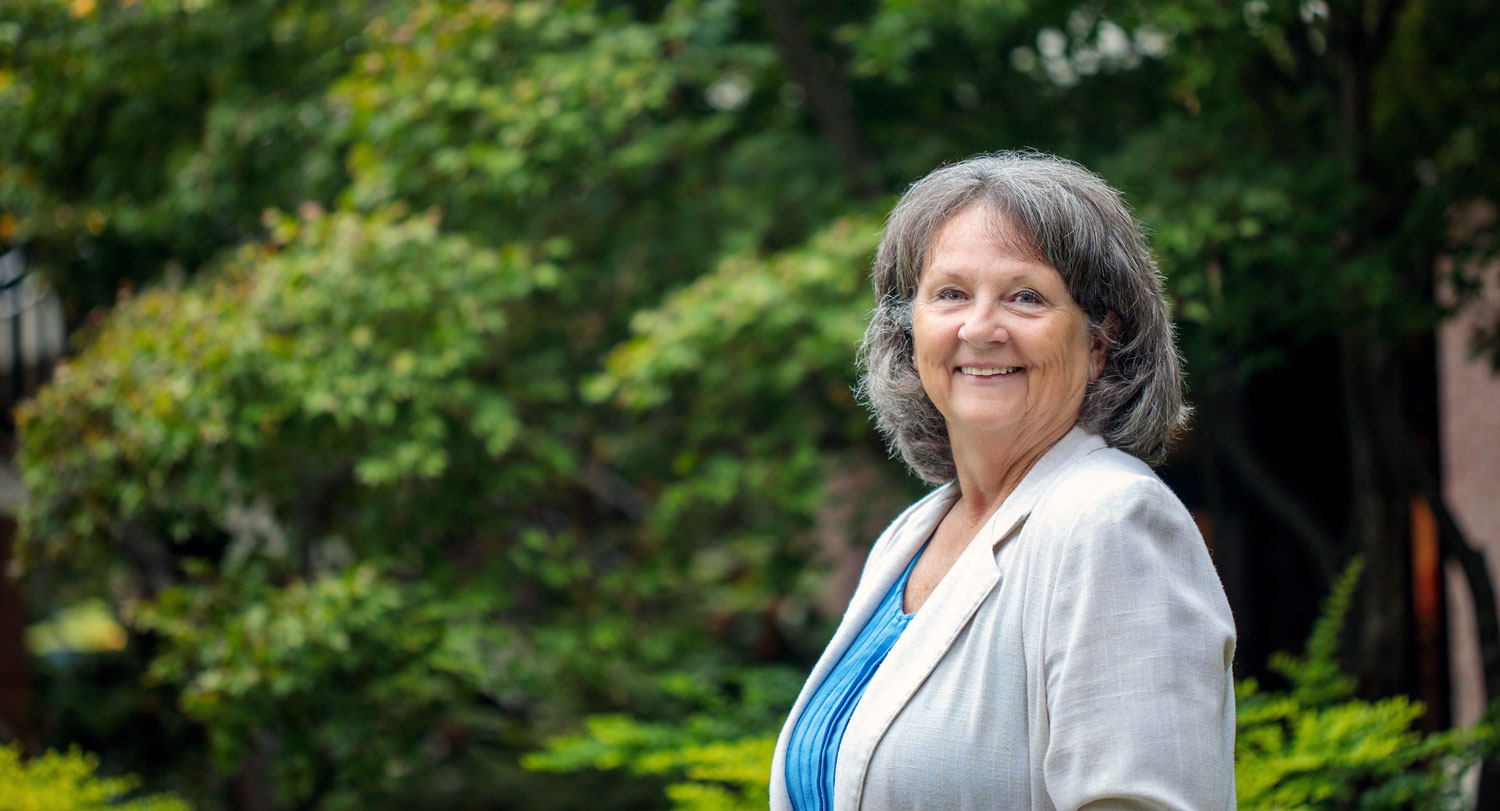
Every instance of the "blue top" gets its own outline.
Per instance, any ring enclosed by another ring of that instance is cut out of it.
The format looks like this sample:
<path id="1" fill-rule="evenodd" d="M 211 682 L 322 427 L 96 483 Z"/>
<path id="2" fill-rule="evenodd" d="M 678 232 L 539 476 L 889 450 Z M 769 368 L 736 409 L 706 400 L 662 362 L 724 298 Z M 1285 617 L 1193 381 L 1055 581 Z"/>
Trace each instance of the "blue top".
<path id="1" fill-rule="evenodd" d="M 786 754 L 786 781 L 793 808 L 797 811 L 827 811 L 832 808 L 835 765 L 844 731 L 869 682 L 914 615 L 902 612 L 904 591 L 916 561 L 925 549 L 926 543 L 892 586 L 863 629 L 807 703 L 790 737 Z"/>

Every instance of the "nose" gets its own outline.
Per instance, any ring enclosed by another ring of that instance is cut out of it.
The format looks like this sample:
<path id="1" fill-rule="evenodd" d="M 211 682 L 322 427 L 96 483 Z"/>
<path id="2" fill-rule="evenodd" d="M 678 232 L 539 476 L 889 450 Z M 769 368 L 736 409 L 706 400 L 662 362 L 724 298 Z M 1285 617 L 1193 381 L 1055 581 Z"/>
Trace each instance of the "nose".
<path id="1" fill-rule="evenodd" d="M 1004 324 L 1002 307 L 981 304 L 974 307 L 958 330 L 958 337 L 962 342 L 972 345 L 992 343 L 1002 343 L 1008 340 L 1008 332 Z"/>

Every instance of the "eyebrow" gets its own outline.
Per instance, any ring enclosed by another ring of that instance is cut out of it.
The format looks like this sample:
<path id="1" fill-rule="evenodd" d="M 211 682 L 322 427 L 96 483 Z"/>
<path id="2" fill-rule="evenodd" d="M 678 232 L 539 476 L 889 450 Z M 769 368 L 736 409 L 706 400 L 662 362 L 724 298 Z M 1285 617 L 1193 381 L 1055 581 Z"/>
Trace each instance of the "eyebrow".
<path id="1" fill-rule="evenodd" d="M 966 280 L 976 275 L 976 271 L 972 266 L 966 265 L 934 268 L 930 266 L 924 271 L 918 282 L 918 286 L 930 279 L 944 279 L 953 278 Z M 1005 282 L 1013 284 L 1026 284 L 1035 285 L 1040 281 L 1047 279 L 1046 274 L 1039 274 L 1034 271 L 1027 269 L 1006 277 Z"/>

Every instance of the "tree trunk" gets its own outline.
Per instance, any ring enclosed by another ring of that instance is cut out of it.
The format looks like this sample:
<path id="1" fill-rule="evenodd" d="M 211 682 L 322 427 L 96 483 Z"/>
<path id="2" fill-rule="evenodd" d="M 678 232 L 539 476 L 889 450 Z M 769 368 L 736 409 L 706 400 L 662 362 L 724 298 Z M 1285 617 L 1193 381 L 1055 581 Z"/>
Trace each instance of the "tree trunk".
<path id="1" fill-rule="evenodd" d="M 1408 491 L 1394 471 L 1398 470 L 1378 431 L 1375 399 L 1397 396 L 1398 389 L 1389 388 L 1389 364 L 1380 343 L 1372 339 L 1371 330 L 1363 325 L 1347 329 L 1341 339 L 1341 380 L 1351 476 L 1349 527 L 1355 546 L 1366 561 L 1357 622 L 1353 630 L 1357 640 L 1352 669 L 1369 695 L 1407 694 L 1411 692 L 1409 637 L 1411 609 Z"/>
<path id="2" fill-rule="evenodd" d="M 231 788 L 230 805 L 236 811 L 278 811 L 279 807 L 275 799 L 267 766 L 273 759 L 275 746 L 273 737 L 263 730 L 257 730 L 253 733 L 255 742 L 251 754 L 245 758 L 238 773 L 234 777 Z"/>
<path id="3" fill-rule="evenodd" d="M 799 15 L 794 0 L 766 0 L 767 18 L 781 59 L 791 76 L 805 90 L 810 109 L 822 132 L 838 153 L 852 188 L 860 196 L 870 200 L 880 193 L 870 152 L 860 131 L 850 95 L 822 54 L 817 51 L 808 35 Z"/>

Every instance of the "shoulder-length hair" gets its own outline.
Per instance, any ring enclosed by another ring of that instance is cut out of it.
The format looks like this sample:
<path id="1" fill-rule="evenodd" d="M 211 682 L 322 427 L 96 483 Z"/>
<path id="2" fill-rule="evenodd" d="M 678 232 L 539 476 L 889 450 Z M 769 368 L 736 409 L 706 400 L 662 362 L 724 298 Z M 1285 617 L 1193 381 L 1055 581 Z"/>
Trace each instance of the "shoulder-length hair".
<path id="1" fill-rule="evenodd" d="M 1104 369 L 1086 389 L 1078 423 L 1102 435 L 1109 445 L 1158 464 L 1191 411 L 1184 405 L 1181 366 L 1159 271 L 1146 246 L 1142 231 L 1114 188 L 1078 163 L 1036 152 L 1002 152 L 972 158 L 939 168 L 912 185 L 889 215 L 873 268 L 875 307 L 860 349 L 860 394 L 874 414 L 879 431 L 919 477 L 931 483 L 943 483 L 956 475 L 945 421 L 924 390 L 913 362 L 912 305 L 928 252 L 943 224 L 976 204 L 1005 219 L 1029 239 L 1031 249 L 1058 271 L 1086 316 L 1091 339 L 1108 345 Z"/>

